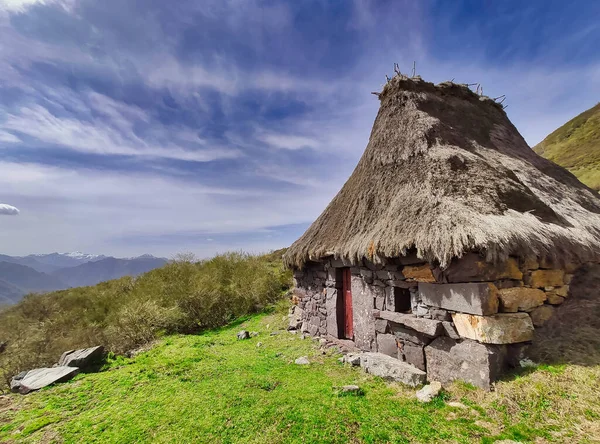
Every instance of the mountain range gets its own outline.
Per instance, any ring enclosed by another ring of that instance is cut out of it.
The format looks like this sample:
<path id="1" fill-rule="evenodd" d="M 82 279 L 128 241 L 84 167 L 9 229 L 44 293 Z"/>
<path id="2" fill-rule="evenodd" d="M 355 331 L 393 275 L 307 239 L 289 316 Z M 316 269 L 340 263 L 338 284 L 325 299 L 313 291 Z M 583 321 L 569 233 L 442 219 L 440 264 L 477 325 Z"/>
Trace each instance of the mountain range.
<path id="1" fill-rule="evenodd" d="M 75 252 L 69 253 L 34 254 L 26 256 L 16 256 L 0 255 L 0 306 L 16 303 L 26 294 L 34 292 L 44 292 L 65 289 L 73 287 L 94 285 L 98 283 L 128 275 L 135 276 L 162 266 L 168 261 L 164 258 L 159 258 L 149 255 L 144 255 L 132 258 L 119 258 Z"/>
<path id="2" fill-rule="evenodd" d="M 560 127 L 550 134 L 540 143 L 533 148 L 535 152 L 572 172 L 579 180 L 593 189 L 600 191 L 600 102 L 593 107 L 583 112 Z"/>

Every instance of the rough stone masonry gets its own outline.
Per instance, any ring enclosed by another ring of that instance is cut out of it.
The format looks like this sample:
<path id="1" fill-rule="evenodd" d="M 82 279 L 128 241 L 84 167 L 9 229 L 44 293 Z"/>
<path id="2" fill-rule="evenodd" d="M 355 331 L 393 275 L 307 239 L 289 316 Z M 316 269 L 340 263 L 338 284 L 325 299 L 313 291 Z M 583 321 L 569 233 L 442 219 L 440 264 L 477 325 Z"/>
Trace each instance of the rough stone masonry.
<path id="1" fill-rule="evenodd" d="M 491 264 L 474 252 L 453 261 L 445 270 L 418 259 L 415 255 L 396 258 L 377 265 L 365 260 L 358 264 L 334 258 L 308 263 L 302 268 L 294 271 L 295 294 L 298 304 L 293 312 L 290 326 L 314 336 L 341 338 L 344 334 L 343 327 L 342 269 L 350 269 L 353 324 L 353 340 L 358 348 L 366 352 L 383 354 L 407 363 L 426 373 L 427 380 L 445 383 L 460 379 L 487 390 L 510 366 L 518 362 L 533 337 L 534 328 L 542 326 L 569 295 L 569 284 L 578 265 L 574 264 L 558 265 L 547 260 L 510 258 L 503 263 Z"/>

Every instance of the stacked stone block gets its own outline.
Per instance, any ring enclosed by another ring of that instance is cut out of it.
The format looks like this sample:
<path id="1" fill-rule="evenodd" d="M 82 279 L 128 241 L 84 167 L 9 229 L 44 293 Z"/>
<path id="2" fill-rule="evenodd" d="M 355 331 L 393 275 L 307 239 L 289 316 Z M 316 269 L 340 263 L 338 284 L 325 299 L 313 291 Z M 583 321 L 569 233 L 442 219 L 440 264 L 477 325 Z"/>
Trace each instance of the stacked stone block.
<path id="1" fill-rule="evenodd" d="M 375 264 L 365 260 L 357 264 L 337 259 L 308 264 L 294 273 L 296 288 L 303 319 L 302 330 L 314 335 L 339 336 L 341 269 L 349 266 L 352 278 L 355 344 L 364 351 L 377 352 L 399 359 L 427 372 L 429 379 L 444 382 L 461 379 L 486 389 L 512 363 L 518 360 L 528 342 L 532 340 L 534 328 L 543 325 L 569 294 L 569 285 L 577 266 L 572 264 L 558 265 L 547 260 L 510 258 L 503 263 L 489 264 L 478 254 L 472 253 L 454 261 L 444 270 L 420 260 L 413 255 L 388 260 L 385 264 Z"/>

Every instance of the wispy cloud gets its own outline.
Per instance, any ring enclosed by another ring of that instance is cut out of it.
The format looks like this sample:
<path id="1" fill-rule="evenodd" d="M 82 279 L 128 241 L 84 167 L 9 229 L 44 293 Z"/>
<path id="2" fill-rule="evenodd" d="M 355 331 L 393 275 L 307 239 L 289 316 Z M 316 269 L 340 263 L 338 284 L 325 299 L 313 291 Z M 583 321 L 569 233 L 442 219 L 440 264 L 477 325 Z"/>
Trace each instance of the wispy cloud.
<path id="1" fill-rule="evenodd" d="M 0 131 L 0 143 L 4 142 L 5 143 L 17 143 L 22 141 L 19 138 L 12 134 L 5 131 Z"/>
<path id="2" fill-rule="evenodd" d="M 508 113 L 530 144 L 537 142 L 556 127 L 597 101 L 600 96 L 600 61 L 594 43 L 598 38 L 597 1 L 573 9 L 566 3 L 531 0 L 526 8 L 514 7 L 517 0 L 465 7 L 465 2 L 434 2 L 354 0 L 350 2 L 305 2 L 249 0 L 178 0 L 176 9 L 163 2 L 140 3 L 134 0 L 0 0 L 0 153 L 0 189 L 3 199 L 28 209 L 17 218 L 3 218 L 0 243 L 5 251 L 18 254 L 43 250 L 87 250 L 129 256 L 148 251 L 167 256 L 188 249 L 202 256 L 229 248 L 264 249 L 287 244 L 320 213 L 353 170 L 365 147 L 380 102 L 370 92 L 379 89 L 397 61 L 405 73 L 417 61 L 417 73 L 431 81 L 456 80 L 482 83 L 487 94 L 507 94 Z M 282 234 L 268 241 L 263 235 Z"/>
<path id="3" fill-rule="evenodd" d="M 148 138 L 138 135 L 135 128 L 137 123 L 149 124 L 149 117 L 140 109 L 119 103 L 98 93 L 91 93 L 87 104 L 83 101 L 77 101 L 78 115 L 91 116 L 95 113 L 104 117 L 87 119 L 56 115 L 43 105 L 35 104 L 24 106 L 7 116 L 6 120 L 0 124 L 0 128 L 32 137 L 42 142 L 80 152 L 101 155 L 118 155 L 175 159 L 196 162 L 206 162 L 218 159 L 233 159 L 242 155 L 239 151 L 231 148 L 206 146 L 200 138 L 191 138 L 188 130 L 182 130 L 176 127 L 168 127 L 153 121 Z M 18 137 L 7 141 L 19 142 Z"/>
<path id="4" fill-rule="evenodd" d="M 19 209 L 13 206 L 6 204 L 4 204 L 0 203 L 0 215 L 7 215 L 12 216 L 17 215 L 21 212 L 20 211 Z"/>

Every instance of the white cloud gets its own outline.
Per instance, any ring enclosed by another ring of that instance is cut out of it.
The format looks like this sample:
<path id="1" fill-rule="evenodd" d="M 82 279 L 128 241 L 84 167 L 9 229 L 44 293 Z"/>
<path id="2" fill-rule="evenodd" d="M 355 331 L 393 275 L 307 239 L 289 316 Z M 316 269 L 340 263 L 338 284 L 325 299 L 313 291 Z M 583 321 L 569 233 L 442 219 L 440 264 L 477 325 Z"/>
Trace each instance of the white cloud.
<path id="1" fill-rule="evenodd" d="M 4 204 L 0 203 L 0 215 L 10 215 L 10 216 L 14 215 L 18 215 L 21 211 L 19 209 L 13 206 L 6 204 Z"/>
<path id="2" fill-rule="evenodd" d="M 257 136 L 259 141 L 260 140 L 275 148 L 290 150 L 295 150 L 305 148 L 315 148 L 319 146 L 319 142 L 312 138 L 298 135 L 274 133 L 264 133 Z"/>
<path id="3" fill-rule="evenodd" d="M 0 130 L 0 143 L 19 143 L 21 140 L 17 137 L 10 133 L 3 131 Z"/>
<path id="4" fill-rule="evenodd" d="M 19 222 L 8 219 L 2 222 L 0 242 L 4 254 L 23 254 L 42 251 L 69 251 L 80 250 L 124 256 L 140 254 L 151 249 L 152 253 L 170 257 L 177 252 L 191 251 L 202 257 L 227 249 L 245 248 L 246 244 L 228 245 L 212 242 L 212 249 L 208 252 L 203 245 L 207 238 L 215 239 L 214 234 L 247 232 L 256 231 L 275 226 L 308 222 L 317 216 L 332 196 L 337 184 L 329 185 L 315 193 L 299 193 L 293 190 L 260 190 L 206 186 L 200 183 L 150 174 L 71 169 L 0 161 L 0 190 L 7 199 L 17 199 L 29 209 L 19 217 Z M 136 237 L 160 238 L 166 235 L 176 235 L 167 243 L 149 240 L 140 245 L 133 245 L 128 239 Z M 255 249 L 264 251 L 271 246 L 256 244 Z M 191 241 L 188 233 L 198 233 Z M 177 241 L 180 233 L 185 237 Z"/>
<path id="5" fill-rule="evenodd" d="M 35 4 L 43 4 L 47 3 L 46 0 L 0 0 L 0 10 L 4 10 L 12 12 L 23 12 L 29 7 Z"/>
<path id="6" fill-rule="evenodd" d="M 0 11 L 6 11 L 12 13 L 23 13 L 29 8 L 37 4 L 43 5 L 50 4 L 57 4 L 67 10 L 71 9 L 76 0 L 0 0 Z"/>

